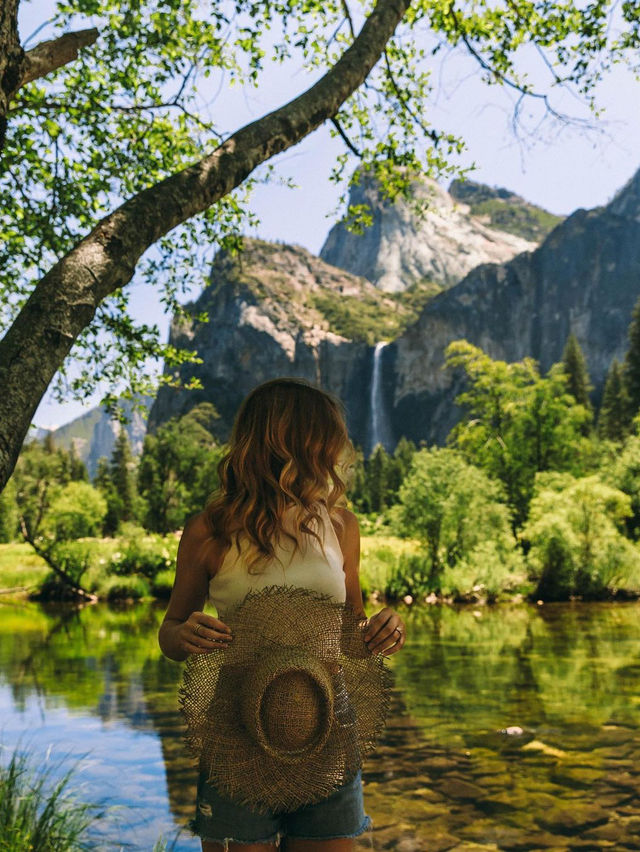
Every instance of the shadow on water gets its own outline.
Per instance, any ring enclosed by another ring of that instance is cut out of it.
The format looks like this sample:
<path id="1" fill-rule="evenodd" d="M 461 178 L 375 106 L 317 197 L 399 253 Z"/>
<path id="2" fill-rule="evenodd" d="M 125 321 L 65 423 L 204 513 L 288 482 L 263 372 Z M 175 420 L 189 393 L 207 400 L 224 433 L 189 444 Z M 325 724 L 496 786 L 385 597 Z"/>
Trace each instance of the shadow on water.
<path id="1" fill-rule="evenodd" d="M 408 640 L 403 651 L 389 660 L 395 676 L 391 713 L 385 735 L 364 766 L 365 806 L 373 821 L 373 845 L 376 850 L 571 849 L 640 849 L 640 606 L 636 604 L 577 604 L 536 607 L 521 605 L 478 608 L 422 607 L 406 611 Z M 36 753 L 59 752 L 87 756 L 77 777 L 87 798 L 99 796 L 124 808 L 94 828 L 95 849 L 150 849 L 161 834 L 170 838 L 193 814 L 197 769 L 185 749 L 176 695 L 183 666 L 161 656 L 156 634 L 165 609 L 155 604 L 86 607 L 82 610 L 29 604 L 22 606 L 3 605 L 0 620 L 0 710 L 4 754 L 25 734 Z M 198 850 L 201 845 L 184 830 L 175 850 Z M 371 848 L 371 840 L 362 837 L 358 848 Z"/>

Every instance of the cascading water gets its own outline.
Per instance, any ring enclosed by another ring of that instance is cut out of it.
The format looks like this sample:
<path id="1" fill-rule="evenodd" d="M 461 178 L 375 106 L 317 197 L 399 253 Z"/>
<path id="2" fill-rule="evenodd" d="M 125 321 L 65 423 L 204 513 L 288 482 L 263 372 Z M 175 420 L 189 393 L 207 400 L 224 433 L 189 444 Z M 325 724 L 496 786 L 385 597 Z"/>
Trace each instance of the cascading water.
<path id="1" fill-rule="evenodd" d="M 389 452 L 391 441 L 391 430 L 385 406 L 382 385 L 382 352 L 388 341 L 378 341 L 375 346 L 373 354 L 373 363 L 370 395 L 369 456 L 375 447 L 379 443 Z"/>

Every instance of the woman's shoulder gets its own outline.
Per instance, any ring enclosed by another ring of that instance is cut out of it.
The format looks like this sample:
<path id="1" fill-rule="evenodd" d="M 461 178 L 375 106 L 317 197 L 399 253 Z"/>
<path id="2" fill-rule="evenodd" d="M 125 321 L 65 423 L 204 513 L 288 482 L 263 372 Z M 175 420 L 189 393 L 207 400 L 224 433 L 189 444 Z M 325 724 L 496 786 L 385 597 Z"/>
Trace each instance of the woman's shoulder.
<path id="1" fill-rule="evenodd" d="M 341 545 L 344 542 L 359 535 L 359 526 L 357 516 L 350 510 L 343 506 L 334 506 L 330 513 L 330 517 Z M 337 518 L 337 524 L 333 521 Z"/>
<path id="2" fill-rule="evenodd" d="M 212 535 L 211 529 L 204 509 L 186 520 L 183 532 L 183 537 L 186 541 L 189 550 L 198 556 L 199 560 L 206 568 L 210 579 L 214 576 L 220 565 L 227 549 L 221 540 Z"/>

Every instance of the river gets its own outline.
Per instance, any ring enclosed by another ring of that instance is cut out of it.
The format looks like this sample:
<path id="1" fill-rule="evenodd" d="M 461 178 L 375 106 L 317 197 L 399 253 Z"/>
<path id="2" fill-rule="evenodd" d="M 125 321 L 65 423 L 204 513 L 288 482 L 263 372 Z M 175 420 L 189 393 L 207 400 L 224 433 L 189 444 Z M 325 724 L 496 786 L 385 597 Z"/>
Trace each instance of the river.
<path id="1" fill-rule="evenodd" d="M 373 821 L 373 832 L 359 840 L 358 848 L 404 852 L 451 850 L 640 849 L 640 604 L 567 604 L 453 608 L 440 605 L 402 608 L 409 638 L 403 650 L 388 661 L 394 673 L 392 710 L 384 737 L 366 762 L 363 773 L 365 806 Z M 97 850 L 150 850 L 162 834 L 178 852 L 199 851 L 201 843 L 184 828 L 194 809 L 197 769 L 185 749 L 176 693 L 184 664 L 164 659 L 157 645 L 157 631 L 165 608 L 154 603 L 114 606 L 102 603 L 80 609 L 2 602 L 0 610 L 0 760 L 6 764 L 16 742 L 60 775 L 77 760 L 72 789 L 78 797 L 117 807 L 93 825 L 91 840 Z"/>

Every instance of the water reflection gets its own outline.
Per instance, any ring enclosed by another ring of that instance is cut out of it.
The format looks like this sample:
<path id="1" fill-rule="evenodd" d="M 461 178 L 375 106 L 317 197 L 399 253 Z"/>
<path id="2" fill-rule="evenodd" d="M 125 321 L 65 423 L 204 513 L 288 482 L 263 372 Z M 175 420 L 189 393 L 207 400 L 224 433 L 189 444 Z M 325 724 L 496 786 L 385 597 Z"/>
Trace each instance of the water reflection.
<path id="1" fill-rule="evenodd" d="M 640 849 L 640 727 L 640 605 L 576 604 L 485 608 L 424 607 L 406 612 L 409 639 L 403 651 L 390 660 L 396 679 L 392 714 L 384 739 L 364 767 L 365 803 L 374 823 L 374 848 L 399 850 L 490 849 Z M 84 755 L 77 779 L 89 799 L 102 797 L 123 808 L 93 830 L 96 849 L 150 849 L 160 833 L 172 838 L 192 815 L 197 770 L 185 750 L 176 696 L 183 665 L 164 659 L 157 646 L 157 631 L 165 608 L 154 604 L 115 607 L 103 604 L 79 610 L 3 604 L 0 610 L 0 708 L 3 745 L 11 747 L 23 733 L 38 755 Z M 201 845 L 184 830 L 176 846 L 180 850 L 198 850 Z"/>

